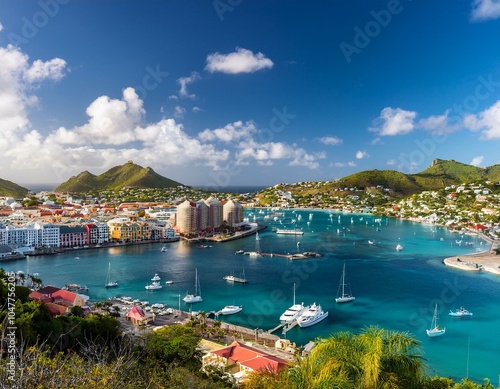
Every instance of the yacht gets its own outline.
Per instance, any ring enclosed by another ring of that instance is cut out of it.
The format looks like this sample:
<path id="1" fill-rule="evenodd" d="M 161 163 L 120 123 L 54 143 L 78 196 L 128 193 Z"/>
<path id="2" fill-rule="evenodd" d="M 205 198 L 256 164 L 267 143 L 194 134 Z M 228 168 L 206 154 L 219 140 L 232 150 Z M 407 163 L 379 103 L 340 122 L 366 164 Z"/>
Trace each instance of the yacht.
<path id="1" fill-rule="evenodd" d="M 403 250 L 403 246 L 399 244 L 396 246 L 396 250 L 398 251 L 402 251 Z"/>
<path id="2" fill-rule="evenodd" d="M 461 307 L 455 311 L 454 312 L 450 310 L 449 315 L 449 316 L 456 317 L 460 317 L 473 316 L 473 313 L 462 307 Z"/>
<path id="3" fill-rule="evenodd" d="M 305 310 L 309 308 L 310 307 L 305 307 L 303 303 L 299 304 L 296 304 L 295 297 L 295 282 L 294 284 L 293 305 L 284 312 L 280 317 L 280 321 L 283 323 L 291 323 L 301 315 Z"/>
<path id="4" fill-rule="evenodd" d="M 145 285 L 145 289 L 150 290 L 155 290 L 163 288 L 160 282 L 161 278 L 157 275 L 159 274 L 155 274 L 153 278 L 151 279 L 152 283 L 146 286 Z"/>
<path id="5" fill-rule="evenodd" d="M 235 314 L 241 311 L 242 310 L 242 306 L 230 305 L 229 306 L 225 306 L 220 312 L 220 314 L 225 315 Z"/>
<path id="6" fill-rule="evenodd" d="M 327 317 L 328 317 L 328 311 L 323 311 L 320 305 L 316 305 L 314 302 L 310 307 L 303 312 L 297 319 L 297 324 L 301 327 L 308 327 L 318 323 Z"/>
<path id="7" fill-rule="evenodd" d="M 167 247 L 164 246 L 161 248 L 161 252 L 166 252 L 167 251 Z"/>

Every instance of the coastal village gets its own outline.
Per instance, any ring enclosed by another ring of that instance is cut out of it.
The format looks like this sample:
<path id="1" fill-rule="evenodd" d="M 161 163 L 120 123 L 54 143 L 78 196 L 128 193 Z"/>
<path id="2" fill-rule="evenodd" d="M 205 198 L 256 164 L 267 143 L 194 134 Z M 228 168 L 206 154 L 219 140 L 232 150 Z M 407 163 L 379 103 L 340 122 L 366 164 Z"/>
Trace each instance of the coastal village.
<path id="1" fill-rule="evenodd" d="M 465 258 L 447 258 L 444 264 L 471 271 L 485 270 L 499 275 L 500 259 L 495 258 L 500 234 L 500 198 L 498 184 L 467 184 L 447 187 L 439 191 L 427 191 L 404 198 L 393 196 L 390 188 L 374 187 L 362 190 L 355 188 L 344 188 L 336 195 L 304 195 L 304 190 L 313 186 L 321 192 L 322 183 L 299 183 L 300 192 L 283 183 L 257 194 L 231 195 L 210 194 L 204 199 L 207 193 L 181 186 L 171 191 L 171 196 L 161 201 L 138 201 L 142 198 L 151 196 L 151 190 L 130 188 L 96 197 L 67 195 L 59 193 L 43 192 L 20 199 L 5 197 L 0 199 L 0 260 L 21 259 L 26 255 L 54 254 L 61 251 L 155 242 L 168 242 L 185 239 L 201 245 L 210 240 L 224 241 L 256 233 L 261 226 L 244 214 L 244 208 L 265 210 L 266 216 L 276 214 L 280 209 L 301 208 L 316 208 L 333 210 L 349 214 L 366 213 L 443 226 L 460 233 L 478 233 L 491 244 L 491 252 Z M 240 382 L 251 372 L 269 368 L 276 373 L 295 360 L 296 346 L 291 342 L 272 334 L 272 330 L 264 333 L 211 319 L 204 313 L 193 314 L 172 308 L 168 310 L 126 297 L 90 305 L 84 291 L 42 285 L 33 275 L 30 280 L 33 289 L 28 298 L 45 304 L 54 316 L 72 314 L 76 310 L 84 315 L 91 313 L 105 313 L 115 316 L 130 333 L 139 334 L 150 329 L 157 330 L 167 325 L 180 324 L 203 326 L 208 334 L 200 345 L 204 352 L 202 366 L 224 366 L 236 382 Z M 313 341 L 302 350 L 303 356 L 307 355 L 314 346 Z M 219 340 L 215 342 L 210 341 L 211 336 Z M 188 198 L 202 198 L 194 202 Z"/>

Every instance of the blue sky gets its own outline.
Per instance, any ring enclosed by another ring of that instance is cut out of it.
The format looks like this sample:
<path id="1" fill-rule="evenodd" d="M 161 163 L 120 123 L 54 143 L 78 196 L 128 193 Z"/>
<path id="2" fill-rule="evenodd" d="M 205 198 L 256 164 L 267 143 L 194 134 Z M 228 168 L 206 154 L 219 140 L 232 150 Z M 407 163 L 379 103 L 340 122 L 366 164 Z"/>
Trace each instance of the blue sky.
<path id="1" fill-rule="evenodd" d="M 431 1 L 390 0 L 286 1 L 232 0 L 196 1 L 117 1 L 44 0 L 34 1 L 0 0 L 0 177 L 19 183 L 59 183 L 84 170 L 97 174 L 131 160 L 185 184 L 197 186 L 272 185 L 281 182 L 332 180 L 366 169 L 393 169 L 405 172 L 421 172 L 436 158 L 451 159 L 484 167 L 500 163 L 500 2 L 496 0 Z"/>

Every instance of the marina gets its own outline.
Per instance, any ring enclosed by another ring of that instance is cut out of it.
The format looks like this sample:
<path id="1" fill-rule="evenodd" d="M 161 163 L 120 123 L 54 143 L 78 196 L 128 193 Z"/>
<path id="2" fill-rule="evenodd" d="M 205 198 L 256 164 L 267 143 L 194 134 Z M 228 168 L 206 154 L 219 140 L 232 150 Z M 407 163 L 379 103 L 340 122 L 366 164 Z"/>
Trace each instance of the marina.
<path id="1" fill-rule="evenodd" d="M 442 265 L 443 258 L 472 254 L 480 244 L 478 236 L 464 236 L 461 246 L 456 245 L 457 236 L 444 228 L 391 219 L 383 219 L 384 228 L 378 233 L 376 247 L 368 244 L 377 226 L 371 215 L 365 214 L 362 222 L 356 216 L 352 225 L 349 216 L 339 213 L 332 217 L 325 211 L 286 210 L 283 217 L 301 214 L 306 221 L 312 212 L 311 226 L 301 226 L 308 233 L 301 237 L 301 246 L 297 246 L 296 236 L 276 235 L 271 228 L 281 224 L 273 220 L 265 222 L 269 228 L 259 231 L 260 256 L 234 255 L 238 250 L 253 251 L 256 246 L 255 236 L 218 244 L 207 250 L 199 250 L 195 245 L 182 241 L 167 243 L 167 252 L 160 252 L 165 243 L 120 246 L 78 251 L 79 260 L 70 252 L 47 256 L 29 257 L 25 260 L 2 263 L 4 270 L 31 274 L 38 273 L 45 285 L 63 286 L 72 283 L 87 288 L 91 301 L 101 301 L 116 297 L 131 296 L 131 300 L 148 301 L 149 305 L 164 304 L 161 317 L 168 318 L 167 308 L 189 312 L 191 305 L 182 300 L 187 291 L 193 291 L 196 269 L 203 285 L 203 301 L 196 304 L 196 311 L 217 312 L 227 305 L 241 305 L 244 309 L 236 314 L 218 316 L 226 326 L 246 328 L 249 334 L 273 332 L 273 336 L 284 337 L 302 346 L 319 336 L 325 337 L 337 331 L 358 332 L 367 325 L 375 325 L 392 330 L 409 331 L 421 341 L 431 372 L 460 379 L 466 374 L 454 361 L 462 356 L 465 362 L 465 345 L 469 335 L 476 358 L 470 362 L 470 378 L 477 380 L 496 375 L 500 341 L 490 336 L 500 325 L 500 316 L 495 296 L 500 295 L 500 279 L 495 275 L 484 272 L 466 272 Z M 294 283 L 299 304 L 317 302 L 329 316 L 312 326 L 305 328 L 280 322 L 280 315 L 292 305 Z M 335 300 L 344 262 L 348 270 L 350 282 L 355 286 L 356 300 L 348 304 L 337 304 Z M 446 329 L 446 335 L 432 340 L 424 332 L 429 328 L 437 299 L 440 322 Z M 223 279 L 228 269 L 244 269 L 251 282 L 241 285 Z M 457 320 L 447 315 L 461 305 L 474 312 L 473 320 Z M 175 283 L 156 290 L 146 290 L 145 285 L 156 273 L 161 280 L 170 280 Z M 322 255 L 297 261 L 289 260 L 287 255 L 315 252 Z M 110 265 L 117 288 L 105 288 L 104 281 Z M 394 243 L 400 238 L 405 242 L 405 250 L 396 252 Z M 344 232 L 342 222 L 346 218 L 350 230 L 338 235 L 337 228 Z M 465 245 L 465 241 L 475 241 L 476 245 Z M 397 290 L 398 299 L 392 298 Z"/>

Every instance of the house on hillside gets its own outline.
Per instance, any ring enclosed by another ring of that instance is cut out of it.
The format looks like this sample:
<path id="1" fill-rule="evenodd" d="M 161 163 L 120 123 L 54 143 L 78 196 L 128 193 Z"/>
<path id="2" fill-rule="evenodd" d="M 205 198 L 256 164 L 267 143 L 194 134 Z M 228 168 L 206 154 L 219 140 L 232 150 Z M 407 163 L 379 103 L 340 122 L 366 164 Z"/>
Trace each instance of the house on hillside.
<path id="1" fill-rule="evenodd" d="M 242 381 L 249 372 L 258 371 L 265 371 L 278 372 L 290 363 L 285 360 L 237 341 L 235 341 L 227 347 L 210 351 L 203 356 L 202 361 L 203 367 L 212 366 L 220 367 L 225 369 L 239 381 Z"/>
<path id="2" fill-rule="evenodd" d="M 126 315 L 125 318 L 126 320 L 131 322 L 134 325 L 147 325 L 149 321 L 154 321 L 154 314 L 152 315 L 147 315 L 144 311 L 141 306 L 135 305 L 129 311 Z"/>
<path id="3" fill-rule="evenodd" d="M 69 314 L 72 307 L 77 306 L 83 307 L 84 311 L 89 311 L 89 307 L 87 306 L 88 296 L 68 291 L 52 286 L 47 286 L 36 291 L 32 291 L 29 295 L 30 300 L 37 300 L 46 305 L 54 316 Z"/>

